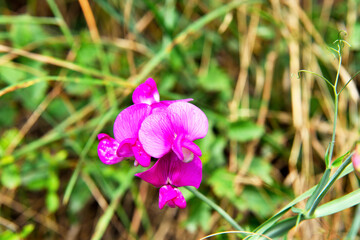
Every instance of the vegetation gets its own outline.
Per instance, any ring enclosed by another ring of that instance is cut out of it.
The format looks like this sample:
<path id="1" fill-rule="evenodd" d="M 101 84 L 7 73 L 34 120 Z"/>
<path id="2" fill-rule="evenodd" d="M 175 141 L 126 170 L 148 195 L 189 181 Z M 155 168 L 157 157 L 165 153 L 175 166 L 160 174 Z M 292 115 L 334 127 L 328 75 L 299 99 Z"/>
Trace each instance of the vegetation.
<path id="1" fill-rule="evenodd" d="M 356 239 L 360 225 L 360 207 L 352 207 L 360 203 L 359 183 L 350 164 L 354 146 L 359 139 L 359 93 L 360 29 L 358 0 L 336 1 L 237 0 L 229 1 L 174 1 L 57 0 L 14 1 L 6 0 L 0 3 L 0 239 L 198 239 L 214 233 L 233 231 L 215 236 L 211 239 L 241 239 L 248 231 L 253 240 L 264 234 L 272 239 Z M 209 131 L 206 137 L 195 142 L 202 150 L 203 180 L 199 189 L 181 188 L 188 205 L 186 209 L 158 208 L 158 189 L 133 176 L 143 167 L 133 168 L 131 160 L 112 165 L 103 165 L 97 155 L 97 136 L 100 132 L 112 135 L 113 122 L 120 111 L 131 104 L 132 91 L 149 77 L 156 81 L 162 100 L 191 99 L 209 118 Z"/>

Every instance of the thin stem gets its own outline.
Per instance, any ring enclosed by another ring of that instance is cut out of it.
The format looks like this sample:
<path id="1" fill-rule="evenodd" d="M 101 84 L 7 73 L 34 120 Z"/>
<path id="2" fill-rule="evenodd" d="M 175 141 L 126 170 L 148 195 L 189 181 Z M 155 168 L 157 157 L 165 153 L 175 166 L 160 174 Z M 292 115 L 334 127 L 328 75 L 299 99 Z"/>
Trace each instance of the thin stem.
<path id="1" fill-rule="evenodd" d="M 315 200 L 309 211 L 308 216 L 311 217 L 316 209 L 320 202 L 329 190 L 330 188 L 335 182 L 339 177 L 341 174 L 345 169 L 351 162 L 351 158 L 353 154 L 352 152 L 346 159 L 332 176 L 328 183 L 327 183 L 318 196 Z"/>
<path id="2" fill-rule="evenodd" d="M 335 143 L 336 129 L 337 122 L 338 108 L 338 94 L 335 94 L 334 105 L 335 103 L 334 116 L 334 121 L 333 126 L 332 137 L 330 145 L 329 154 L 329 166 L 327 166 L 327 169 L 330 165 L 331 167 L 331 162 L 333 154 L 334 147 Z M 334 91 L 336 91 L 335 88 L 334 86 Z"/>
<path id="3" fill-rule="evenodd" d="M 338 53 L 337 51 L 339 57 L 339 61 L 337 73 L 334 86 L 334 91 L 335 95 L 338 95 L 337 90 L 337 88 L 339 77 L 341 66 L 342 61 L 341 50 L 341 43 L 339 43 L 339 48 Z"/>
<path id="4" fill-rule="evenodd" d="M 342 61 L 341 50 L 341 43 L 338 44 L 339 48 L 337 52 L 339 57 L 339 61 L 336 78 L 335 81 L 333 88 L 334 92 L 334 108 L 335 106 L 334 114 L 334 121 L 333 126 L 332 139 L 330 144 L 329 157 L 329 163 L 331 163 L 334 148 L 336 131 L 337 120 L 338 110 L 338 101 L 339 93 L 337 92 L 337 88 L 341 66 Z"/>
<path id="5" fill-rule="evenodd" d="M 185 188 L 189 191 L 193 193 L 198 198 L 206 203 L 215 210 L 227 221 L 237 230 L 242 231 L 244 231 L 244 229 L 229 215 L 219 206 L 212 201 L 204 195 L 194 188 L 188 187 L 186 186 Z"/>
<path id="6" fill-rule="evenodd" d="M 59 22 L 59 24 L 60 28 L 64 35 L 67 41 L 70 45 L 72 45 L 74 41 L 74 39 L 71 33 L 71 32 L 65 22 L 61 13 L 54 0 L 47 0 L 47 2 L 51 9 L 54 15 L 57 19 Z"/>
<path id="7" fill-rule="evenodd" d="M 299 73 L 304 72 L 304 73 L 308 73 L 312 74 L 321 78 L 329 84 L 330 86 L 334 87 L 334 85 L 327 79 L 319 74 L 316 73 L 311 71 L 305 70 L 299 70 Z"/>
<path id="8" fill-rule="evenodd" d="M 346 87 L 351 81 L 352 80 L 360 73 L 360 71 L 359 71 L 352 77 L 351 77 L 341 89 L 338 94 L 340 94 Z"/>

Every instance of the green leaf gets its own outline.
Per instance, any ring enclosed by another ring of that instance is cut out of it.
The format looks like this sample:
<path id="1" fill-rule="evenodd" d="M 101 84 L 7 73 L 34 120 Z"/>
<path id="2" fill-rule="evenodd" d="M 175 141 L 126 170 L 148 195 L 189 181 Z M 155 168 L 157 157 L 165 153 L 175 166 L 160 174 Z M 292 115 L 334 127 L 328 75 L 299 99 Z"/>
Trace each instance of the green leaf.
<path id="1" fill-rule="evenodd" d="M 27 224 L 29 225 L 24 226 L 20 234 L 20 237 L 23 239 L 27 237 L 35 228 L 36 227 L 32 224 Z"/>
<path id="2" fill-rule="evenodd" d="M 294 207 L 291 207 L 291 211 L 297 214 L 298 214 L 303 212 L 303 209 L 298 208 Z"/>
<path id="3" fill-rule="evenodd" d="M 360 23 L 358 22 L 357 21 L 354 25 L 354 27 L 352 33 L 349 37 L 350 38 L 349 42 L 354 50 L 359 50 L 360 48 L 360 42 L 358 41 L 360 38 Z"/>
<path id="4" fill-rule="evenodd" d="M 22 71 L 20 71 L 16 69 L 4 66 L 1 66 L 0 69 L 0 82 L 5 82 L 9 85 L 11 85 L 15 83 L 17 83 L 22 80 L 28 75 Z"/>
<path id="5" fill-rule="evenodd" d="M 326 151 L 324 159 L 325 159 L 325 164 L 326 168 L 330 168 L 329 165 L 330 167 L 330 163 L 329 154 L 330 144 L 329 144 Z"/>
<path id="6" fill-rule="evenodd" d="M 17 113 L 16 109 L 17 110 L 15 103 L 8 102 L 4 101 L 0 101 L 0 126 L 5 127 L 9 127 L 13 125 Z M 7 100 L 9 101 L 10 100 L 11 102 L 11 99 Z"/>
<path id="7" fill-rule="evenodd" d="M 352 225 L 345 239 L 348 240 L 355 240 L 358 232 L 360 228 L 360 203 L 358 206 L 357 204 L 356 210 L 354 214 L 354 219 L 353 217 Z"/>
<path id="8" fill-rule="evenodd" d="M 240 121 L 233 123 L 230 125 L 229 132 L 229 138 L 236 141 L 243 142 L 252 141 L 250 140 L 259 139 L 264 133 L 264 128 L 261 126 L 256 125 L 254 122 L 250 121 Z"/>
<path id="9" fill-rule="evenodd" d="M 271 177 L 272 168 L 273 168 L 271 164 L 263 159 L 263 158 L 258 157 L 254 157 L 249 169 L 249 173 L 250 173 L 261 178 L 264 182 L 268 184 L 272 184 L 274 181 L 272 175 Z"/>
<path id="10" fill-rule="evenodd" d="M 314 192 L 310 197 L 307 202 L 305 208 L 307 210 L 309 210 L 313 204 L 316 198 L 324 187 L 328 181 L 330 177 L 331 169 L 327 168 L 329 169 L 326 169 L 319 183 L 316 187 L 315 191 Z"/>
<path id="11" fill-rule="evenodd" d="M 235 174 L 229 172 L 225 169 L 223 168 L 217 169 L 219 170 L 214 171 L 210 178 L 209 177 L 208 183 L 212 186 L 214 191 L 217 196 L 222 197 L 233 198 L 235 194 L 234 191 L 234 186 L 233 186 L 235 178 Z"/>
<path id="12" fill-rule="evenodd" d="M 259 25 L 257 29 L 257 36 L 259 36 L 261 38 L 268 40 L 275 39 L 273 38 L 277 35 L 276 34 L 273 27 L 272 26 L 260 25 Z"/>
<path id="13" fill-rule="evenodd" d="M 309 197 L 315 190 L 316 186 L 314 186 L 314 187 L 308 190 L 304 193 L 297 197 L 292 201 L 289 203 L 278 212 L 259 226 L 253 231 L 256 233 L 262 234 L 267 231 L 274 226 L 275 226 L 275 224 L 281 217 L 283 215 L 296 204 L 305 199 Z"/>
<path id="14" fill-rule="evenodd" d="M 68 204 L 68 208 L 71 214 L 74 215 L 75 215 L 85 207 L 85 203 L 89 200 L 91 196 L 91 192 L 88 190 L 88 186 L 85 183 L 81 178 L 79 178 L 74 187 L 74 189 L 72 193 L 72 197 L 70 199 Z M 79 219 L 75 218 L 76 221 L 79 221 L 77 220 Z"/>
<path id="15" fill-rule="evenodd" d="M 282 221 L 281 221 L 273 226 L 270 230 L 265 232 L 265 235 L 271 238 L 279 237 L 285 234 L 299 222 L 302 220 L 303 216 L 301 215 L 300 215 L 298 216 L 291 217 Z M 300 216 L 300 220 L 299 217 L 299 216 Z"/>
<path id="16" fill-rule="evenodd" d="M 195 232 L 198 228 L 198 226 L 200 226 L 202 230 L 206 232 L 209 231 L 209 226 L 210 228 L 209 222 L 211 218 L 211 209 L 207 204 L 202 201 L 197 200 L 199 199 L 194 199 L 193 201 L 189 202 L 189 217 L 184 224 L 185 224 L 186 229 L 191 232 Z"/>
<path id="17" fill-rule="evenodd" d="M 343 159 L 351 152 L 349 151 L 347 152 L 343 155 L 338 158 L 332 162 L 331 166 L 334 167 L 339 167 L 342 163 Z"/>
<path id="18" fill-rule="evenodd" d="M 30 24 L 23 23 L 19 24 L 13 24 L 10 30 L 10 35 L 13 43 L 15 47 L 20 48 L 25 46 L 33 42 L 46 38 L 46 35 L 41 26 L 37 24 Z"/>
<path id="19" fill-rule="evenodd" d="M 60 183 L 58 176 L 53 172 L 50 172 L 49 175 L 47 186 L 48 190 L 51 191 L 57 191 L 59 187 Z"/>
<path id="20" fill-rule="evenodd" d="M 3 166 L 1 177 L 1 184 L 10 189 L 14 189 L 18 187 L 20 185 L 21 181 L 20 175 L 18 167 L 14 164 L 11 164 L 4 167 Z"/>
<path id="21" fill-rule="evenodd" d="M 17 234 L 10 231 L 11 230 L 5 230 L 7 231 L 0 232 L 0 239 L 3 240 L 20 240 L 20 238 L 21 237 L 17 236 Z"/>
<path id="22" fill-rule="evenodd" d="M 214 63 L 211 63 L 208 71 L 207 74 L 200 77 L 199 80 L 200 85 L 206 90 L 211 91 L 219 92 L 228 91 L 230 88 L 231 79 L 230 78 L 224 70 L 223 70 Z"/>
<path id="23" fill-rule="evenodd" d="M 57 192 L 51 191 L 49 191 L 46 196 L 46 204 L 48 211 L 52 213 L 56 211 L 58 209 L 59 205 L 59 198 L 56 193 Z"/>
<path id="24" fill-rule="evenodd" d="M 16 136 L 18 135 L 19 131 L 18 129 L 14 128 L 13 128 L 5 131 L 4 132 L 1 136 L 0 139 L 0 157 L 4 156 L 5 152 L 7 148 Z M 6 158 L 8 159 L 1 159 L 1 164 L 9 163 L 9 160 L 11 163 L 13 159 L 8 157 Z"/>
<path id="25" fill-rule="evenodd" d="M 360 203 L 360 189 L 358 189 L 346 195 L 334 200 L 324 204 L 318 207 L 315 211 L 314 216 L 317 217 L 322 217 L 326 216 L 342 211 L 346 209 L 354 206 Z"/>

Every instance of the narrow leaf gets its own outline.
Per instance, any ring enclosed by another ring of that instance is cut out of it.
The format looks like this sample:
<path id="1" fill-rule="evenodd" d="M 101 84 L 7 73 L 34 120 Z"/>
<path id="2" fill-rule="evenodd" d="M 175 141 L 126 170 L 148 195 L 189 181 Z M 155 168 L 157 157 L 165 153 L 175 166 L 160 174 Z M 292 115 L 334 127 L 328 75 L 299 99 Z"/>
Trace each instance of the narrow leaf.
<path id="1" fill-rule="evenodd" d="M 329 202 L 322 205 L 317 208 L 314 214 L 315 217 L 321 217 L 333 214 L 344 210 L 345 209 L 352 207 L 360 203 L 360 189 L 358 189 L 344 196 Z"/>

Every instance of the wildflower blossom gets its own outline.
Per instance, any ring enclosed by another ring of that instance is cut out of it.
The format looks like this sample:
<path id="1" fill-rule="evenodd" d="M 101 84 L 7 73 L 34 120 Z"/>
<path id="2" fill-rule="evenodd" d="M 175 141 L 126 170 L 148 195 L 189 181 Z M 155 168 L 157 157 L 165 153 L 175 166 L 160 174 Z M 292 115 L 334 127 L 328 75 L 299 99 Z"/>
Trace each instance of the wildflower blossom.
<path id="1" fill-rule="evenodd" d="M 194 159 L 194 156 L 201 156 L 202 154 L 200 149 L 193 141 L 200 138 L 203 138 L 206 134 L 208 130 L 208 122 L 204 113 L 198 107 L 186 102 L 175 102 L 168 107 L 165 111 L 153 113 L 145 119 L 139 131 L 139 138 L 146 152 L 153 157 L 158 158 L 162 157 L 170 151 L 173 150 L 181 161 L 188 162 Z"/>
<path id="2" fill-rule="evenodd" d="M 202 164 L 200 158 L 198 157 L 202 155 L 200 148 L 192 141 L 206 136 L 208 128 L 208 121 L 204 113 L 199 108 L 187 102 L 193 99 L 185 99 L 170 101 L 160 101 L 160 97 L 154 80 L 150 78 L 135 89 L 132 98 L 134 105 L 130 106 L 119 113 L 115 121 L 113 130 L 114 134 L 114 139 L 106 134 L 102 133 L 98 135 L 99 142 L 98 149 L 98 154 L 101 161 L 106 164 L 112 164 L 117 163 L 127 158 L 131 157 L 135 158 L 135 166 L 140 165 L 144 167 L 148 167 L 151 161 L 151 157 L 158 158 L 157 162 L 149 169 L 135 175 L 143 180 L 159 188 L 159 208 L 161 209 L 166 205 L 173 207 L 186 208 L 186 201 L 178 187 L 187 186 L 193 186 L 197 188 L 200 186 L 202 175 Z"/>
<path id="3" fill-rule="evenodd" d="M 139 164 L 144 167 L 148 167 L 150 164 L 151 157 L 145 152 L 141 143 L 138 138 L 139 129 L 141 125 L 144 120 L 150 113 L 151 108 L 146 104 L 136 104 L 131 106 L 120 112 L 115 121 L 114 126 L 114 135 L 117 142 L 119 142 L 119 146 L 117 150 L 117 156 L 126 158 L 134 156 L 135 158 L 135 165 Z"/>
<path id="4" fill-rule="evenodd" d="M 117 154 L 116 154 L 119 144 L 116 140 L 112 138 L 108 135 L 101 132 L 98 136 L 99 143 L 98 148 L 98 155 L 101 161 L 106 164 L 114 164 L 119 162 L 123 160 L 125 158 L 117 156 Z"/>
<path id="5" fill-rule="evenodd" d="M 144 167 L 149 167 L 151 158 L 144 150 L 138 138 L 138 132 L 141 124 L 144 119 L 149 115 L 150 111 L 150 107 L 146 104 L 137 104 L 129 107 L 120 112 L 115 121 L 114 126 L 114 132 L 115 140 L 105 134 L 99 134 L 98 139 L 99 137 L 100 142 L 98 146 L 98 154 L 101 161 L 106 164 L 114 164 L 119 162 L 126 158 L 135 156 L 135 165 L 139 164 Z"/>
<path id="6" fill-rule="evenodd" d="M 160 95 L 159 95 L 155 81 L 151 78 L 148 78 L 145 82 L 139 85 L 134 91 L 132 97 L 134 104 L 145 103 L 150 105 L 152 104 L 160 101 Z"/>
<path id="7" fill-rule="evenodd" d="M 133 93 L 132 98 L 134 104 L 139 104 L 144 103 L 150 105 L 152 111 L 159 111 L 164 110 L 171 104 L 177 102 L 188 102 L 194 100 L 190 98 L 186 99 L 174 100 L 164 100 L 160 101 L 160 96 L 155 82 L 152 78 L 148 78 L 145 82 L 141 84 L 135 89 Z"/>
<path id="8" fill-rule="evenodd" d="M 180 161 L 177 156 L 174 152 L 170 152 L 161 158 L 149 169 L 147 171 L 135 174 L 143 180 L 155 186 L 160 188 L 159 195 L 159 209 L 163 208 L 167 204 L 171 207 L 177 206 L 183 208 L 187 205 L 181 193 L 176 187 L 189 186 L 193 186 L 197 188 L 199 187 L 201 182 L 202 176 L 202 164 L 200 159 L 196 156 L 191 162 L 187 163 Z"/>

